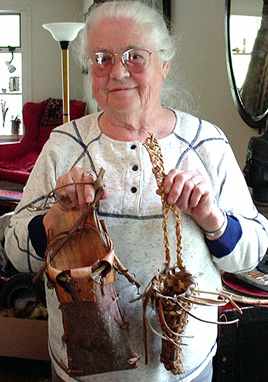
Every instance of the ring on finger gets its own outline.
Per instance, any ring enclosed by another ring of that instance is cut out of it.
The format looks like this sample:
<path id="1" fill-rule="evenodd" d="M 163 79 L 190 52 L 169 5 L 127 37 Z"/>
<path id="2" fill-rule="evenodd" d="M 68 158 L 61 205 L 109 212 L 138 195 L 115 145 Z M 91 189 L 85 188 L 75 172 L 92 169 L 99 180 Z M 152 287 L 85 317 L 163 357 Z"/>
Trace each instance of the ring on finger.
<path id="1" fill-rule="evenodd" d="M 195 188 L 199 183 L 197 180 L 196 182 L 194 178 L 191 179 L 191 180 Z"/>
<path id="2" fill-rule="evenodd" d="M 94 171 L 90 170 L 89 169 L 86 173 L 87 175 L 94 178 L 96 175 Z"/>

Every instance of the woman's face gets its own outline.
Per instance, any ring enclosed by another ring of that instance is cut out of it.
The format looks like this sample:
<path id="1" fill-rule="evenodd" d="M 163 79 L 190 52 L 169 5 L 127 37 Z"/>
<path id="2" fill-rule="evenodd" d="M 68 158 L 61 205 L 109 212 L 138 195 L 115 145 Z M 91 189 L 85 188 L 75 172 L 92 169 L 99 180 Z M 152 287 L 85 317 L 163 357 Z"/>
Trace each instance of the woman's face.
<path id="1" fill-rule="evenodd" d="M 94 69 L 94 64 L 91 67 L 93 94 L 97 102 L 102 110 L 119 113 L 140 112 L 148 111 L 160 105 L 160 93 L 162 82 L 168 71 L 168 64 L 161 62 L 152 44 L 148 39 L 146 31 L 128 19 L 104 19 L 95 25 L 89 34 L 90 48 L 90 57 L 93 57 L 93 52 L 103 52 L 120 53 L 115 56 L 115 61 L 108 72 L 100 76 Z M 140 72 L 136 73 L 128 71 L 125 65 L 120 61 L 121 53 L 131 48 L 141 48 L 150 50 L 153 53 L 149 55 L 149 64 Z"/>

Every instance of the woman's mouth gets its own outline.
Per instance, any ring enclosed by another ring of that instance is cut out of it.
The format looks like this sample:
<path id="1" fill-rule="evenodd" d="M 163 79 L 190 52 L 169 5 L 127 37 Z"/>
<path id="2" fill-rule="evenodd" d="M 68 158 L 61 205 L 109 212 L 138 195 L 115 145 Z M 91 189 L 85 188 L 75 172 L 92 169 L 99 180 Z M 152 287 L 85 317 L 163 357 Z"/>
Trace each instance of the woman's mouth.
<path id="1" fill-rule="evenodd" d="M 115 88 L 108 91 L 110 92 L 114 92 L 127 91 L 132 89 L 130 88 Z"/>

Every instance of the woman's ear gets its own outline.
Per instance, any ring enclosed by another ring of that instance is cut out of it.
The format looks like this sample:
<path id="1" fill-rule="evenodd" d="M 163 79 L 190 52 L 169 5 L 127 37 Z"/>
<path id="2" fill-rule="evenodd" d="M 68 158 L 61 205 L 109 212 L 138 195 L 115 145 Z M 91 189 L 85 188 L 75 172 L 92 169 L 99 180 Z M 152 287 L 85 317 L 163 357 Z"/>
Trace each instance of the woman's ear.
<path id="1" fill-rule="evenodd" d="M 170 68 L 170 63 L 168 62 L 164 62 L 162 65 L 162 73 L 163 79 L 167 79 L 166 78 L 169 72 Z"/>

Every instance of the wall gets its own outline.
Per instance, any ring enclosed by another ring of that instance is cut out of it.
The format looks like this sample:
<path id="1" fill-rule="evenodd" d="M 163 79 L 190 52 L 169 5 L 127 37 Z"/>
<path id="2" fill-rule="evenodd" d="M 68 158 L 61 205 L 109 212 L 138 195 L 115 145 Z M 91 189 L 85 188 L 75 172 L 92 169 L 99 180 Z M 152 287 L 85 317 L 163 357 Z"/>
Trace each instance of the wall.
<path id="1" fill-rule="evenodd" d="M 52 22 L 79 22 L 83 21 L 82 12 L 82 0 L 31 0 L 32 18 L 32 99 L 37 100 L 49 97 L 61 97 L 61 53 L 57 42 L 52 37 L 50 33 L 42 28 L 42 24 Z M 70 53 L 70 98 L 76 98 L 80 99 L 83 97 L 82 84 L 82 78 L 81 71 L 73 56 Z"/>
<path id="2" fill-rule="evenodd" d="M 245 160 L 246 151 L 249 139 L 252 135 L 256 135 L 256 131 L 248 127 L 241 118 L 234 104 L 229 84 L 226 61 L 226 52 L 224 30 L 225 0 L 172 0 L 172 9 L 173 21 L 179 40 L 177 44 L 179 53 L 177 58 L 179 66 L 179 75 L 182 80 L 183 87 L 191 93 L 195 101 L 197 110 L 195 113 L 203 118 L 211 121 L 221 127 L 228 137 L 240 166 L 243 167 Z"/>
<path id="3" fill-rule="evenodd" d="M 233 14 L 253 16 L 261 16 L 262 12 L 263 0 L 233 0 L 231 6 L 231 13 Z"/>
<path id="4" fill-rule="evenodd" d="M 26 60 L 24 63 L 24 69 L 26 70 L 27 84 L 26 100 L 38 101 L 50 97 L 61 97 L 61 53 L 58 44 L 52 37 L 49 32 L 42 28 L 42 24 L 52 22 L 83 21 L 83 0 L 0 0 L 0 9 L 6 9 L 23 11 L 27 18 L 27 27 L 30 37 L 26 47 L 27 51 Z M 82 76 L 80 68 L 75 59 L 70 54 L 70 97 L 79 99 L 83 98 Z"/>

